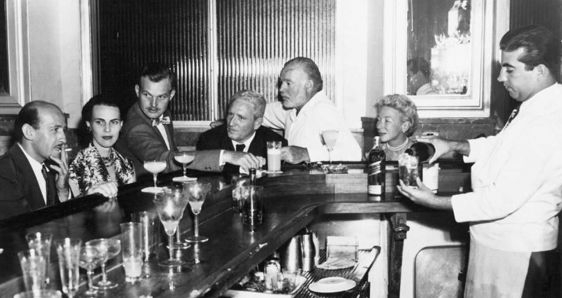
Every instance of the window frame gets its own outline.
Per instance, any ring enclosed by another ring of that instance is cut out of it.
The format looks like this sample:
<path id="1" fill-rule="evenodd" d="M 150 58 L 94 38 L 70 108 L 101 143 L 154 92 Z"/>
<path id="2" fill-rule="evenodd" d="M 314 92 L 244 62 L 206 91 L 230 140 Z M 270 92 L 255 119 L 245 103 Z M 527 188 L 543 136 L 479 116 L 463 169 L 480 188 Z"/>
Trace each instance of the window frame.
<path id="1" fill-rule="evenodd" d="M 27 39 L 27 0 L 5 0 L 7 39 L 8 56 L 9 78 L 9 95 L 5 96 L 0 96 L 0 108 L 3 114 L 17 114 L 21 108 L 29 101 L 30 96 L 28 48 Z"/>

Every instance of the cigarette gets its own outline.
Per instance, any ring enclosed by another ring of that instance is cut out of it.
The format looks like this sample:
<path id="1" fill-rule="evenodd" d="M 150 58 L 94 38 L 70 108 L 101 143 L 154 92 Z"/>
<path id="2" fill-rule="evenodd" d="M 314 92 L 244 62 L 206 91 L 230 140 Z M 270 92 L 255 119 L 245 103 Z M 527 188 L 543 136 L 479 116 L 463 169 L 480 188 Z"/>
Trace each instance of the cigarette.
<path id="1" fill-rule="evenodd" d="M 64 148 L 64 151 L 69 152 L 73 150 L 72 148 Z"/>

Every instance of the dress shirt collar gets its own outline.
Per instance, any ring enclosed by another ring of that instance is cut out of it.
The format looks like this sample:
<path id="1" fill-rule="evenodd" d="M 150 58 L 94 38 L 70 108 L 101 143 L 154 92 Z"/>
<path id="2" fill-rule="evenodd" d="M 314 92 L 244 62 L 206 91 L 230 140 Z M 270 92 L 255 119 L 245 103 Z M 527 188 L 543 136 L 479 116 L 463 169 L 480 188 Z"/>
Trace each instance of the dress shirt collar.
<path id="1" fill-rule="evenodd" d="M 554 83 L 554 84 L 538 92 L 530 98 L 520 104 L 519 111 L 517 118 L 523 116 L 530 114 L 534 115 L 542 113 L 549 111 L 552 104 L 552 100 L 557 102 L 561 99 L 557 97 L 557 94 L 560 94 L 560 88 L 562 88 L 562 85 L 558 83 Z"/>
<path id="2" fill-rule="evenodd" d="M 254 138 L 256 134 L 255 130 L 254 132 L 246 141 L 242 142 L 237 142 L 233 140 L 231 140 L 234 149 L 235 147 L 236 149 L 236 145 L 243 144 L 245 145 L 243 153 L 244 152 L 248 152 L 250 145 Z"/>
<path id="3" fill-rule="evenodd" d="M 302 107 L 298 114 L 296 113 L 296 109 L 293 109 L 295 116 L 297 116 L 301 114 L 306 115 L 307 111 L 313 110 L 316 105 L 323 100 L 327 99 L 327 97 L 320 91 L 319 91 Z"/>

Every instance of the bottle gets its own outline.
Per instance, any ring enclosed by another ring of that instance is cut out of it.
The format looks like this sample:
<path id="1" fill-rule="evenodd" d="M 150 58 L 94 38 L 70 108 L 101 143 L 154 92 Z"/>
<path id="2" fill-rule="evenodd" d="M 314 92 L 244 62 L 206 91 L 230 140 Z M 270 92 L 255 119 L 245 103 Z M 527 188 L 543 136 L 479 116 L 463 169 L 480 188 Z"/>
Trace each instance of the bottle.
<path id="1" fill-rule="evenodd" d="M 383 201 L 385 190 L 386 155 L 381 147 L 380 142 L 380 137 L 376 136 L 374 139 L 374 146 L 370 151 L 368 157 L 368 194 L 370 195 L 379 196 Z"/>
<path id="2" fill-rule="evenodd" d="M 437 192 L 438 186 L 439 164 L 437 163 L 429 164 L 429 161 L 433 156 L 435 152 L 435 147 L 431 143 L 421 142 L 416 142 L 408 149 L 404 152 L 409 154 L 418 158 L 418 172 L 420 180 L 422 180 L 424 184 L 434 192 Z"/>
<path id="3" fill-rule="evenodd" d="M 249 184 L 252 185 L 256 185 L 256 169 L 254 168 L 250 168 L 249 171 Z"/>

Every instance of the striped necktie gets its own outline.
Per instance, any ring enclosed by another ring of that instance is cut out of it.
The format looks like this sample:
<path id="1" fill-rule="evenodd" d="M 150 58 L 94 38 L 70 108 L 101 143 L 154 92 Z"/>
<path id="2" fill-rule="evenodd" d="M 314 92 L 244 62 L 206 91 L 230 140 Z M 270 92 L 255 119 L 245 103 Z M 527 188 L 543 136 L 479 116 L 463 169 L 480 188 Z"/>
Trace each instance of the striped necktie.
<path id="1" fill-rule="evenodd" d="M 519 111 L 517 108 L 515 108 L 510 115 L 503 128 L 504 129 L 506 128 L 517 115 Z"/>

